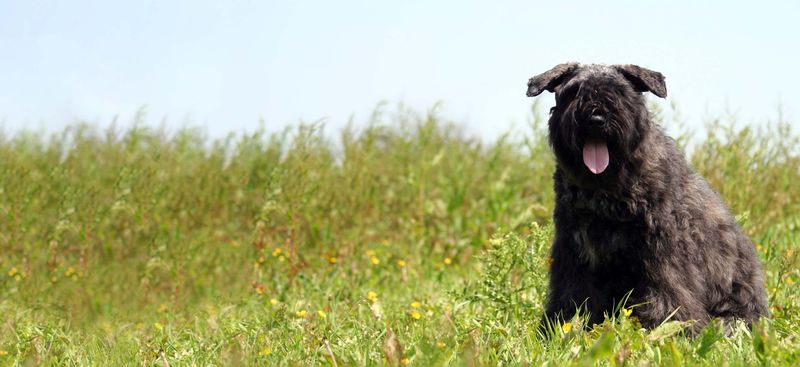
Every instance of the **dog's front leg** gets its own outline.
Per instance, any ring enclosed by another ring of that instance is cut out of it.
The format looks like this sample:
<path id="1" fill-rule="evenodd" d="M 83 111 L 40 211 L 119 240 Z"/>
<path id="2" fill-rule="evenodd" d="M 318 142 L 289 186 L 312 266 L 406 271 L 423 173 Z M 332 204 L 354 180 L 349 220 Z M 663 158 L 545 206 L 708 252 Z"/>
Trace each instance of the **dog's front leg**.
<path id="1" fill-rule="evenodd" d="M 588 313 L 589 324 L 602 322 L 603 313 L 592 306 L 598 303 L 598 295 L 593 285 L 592 272 L 579 258 L 572 243 L 566 243 L 567 239 L 558 237 L 553 247 L 552 262 L 550 270 L 549 289 L 548 299 L 543 317 L 543 323 L 546 319 L 551 323 L 560 323 L 571 319 L 577 312 Z"/>

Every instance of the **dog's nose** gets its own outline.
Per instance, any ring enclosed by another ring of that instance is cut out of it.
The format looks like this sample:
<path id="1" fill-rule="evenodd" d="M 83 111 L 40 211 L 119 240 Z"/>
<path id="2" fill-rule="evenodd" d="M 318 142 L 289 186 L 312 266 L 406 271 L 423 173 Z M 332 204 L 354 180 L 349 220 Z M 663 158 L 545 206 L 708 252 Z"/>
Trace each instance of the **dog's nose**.
<path id="1" fill-rule="evenodd" d="M 605 119 L 603 116 L 599 115 L 591 115 L 588 120 L 588 124 L 591 126 L 600 126 L 604 124 L 605 123 Z"/>

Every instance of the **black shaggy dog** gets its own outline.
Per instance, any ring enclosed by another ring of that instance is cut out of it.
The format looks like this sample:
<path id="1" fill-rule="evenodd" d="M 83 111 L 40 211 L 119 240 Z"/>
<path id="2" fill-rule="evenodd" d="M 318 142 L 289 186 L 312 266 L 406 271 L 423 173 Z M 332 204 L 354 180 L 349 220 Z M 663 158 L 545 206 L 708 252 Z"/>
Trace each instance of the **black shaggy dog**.
<path id="1" fill-rule="evenodd" d="M 640 304 L 632 310 L 645 327 L 656 326 L 672 315 L 673 320 L 695 321 L 693 331 L 701 330 L 712 318 L 743 320 L 749 324 L 768 313 L 760 264 L 750 241 L 742 232 L 718 195 L 705 180 L 692 170 L 675 144 L 653 121 L 646 107 L 643 92 L 650 92 L 662 98 L 667 94 L 663 74 L 633 65 L 585 65 L 567 62 L 529 80 L 527 95 L 533 98 L 544 91 L 555 92 L 556 102 L 549 120 L 549 139 L 557 161 L 554 182 L 556 197 L 554 216 L 556 231 L 553 247 L 548 300 L 544 316 L 549 320 L 570 319 L 579 307 L 588 312 L 589 325 L 602 322 L 605 314 L 612 314 L 617 304 L 629 293 L 628 305 Z"/>

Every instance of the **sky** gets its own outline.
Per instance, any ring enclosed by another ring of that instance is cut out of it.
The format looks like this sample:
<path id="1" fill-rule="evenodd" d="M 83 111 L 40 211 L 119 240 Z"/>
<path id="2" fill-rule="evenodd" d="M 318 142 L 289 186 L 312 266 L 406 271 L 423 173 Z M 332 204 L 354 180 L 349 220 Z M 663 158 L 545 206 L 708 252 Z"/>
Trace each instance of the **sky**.
<path id="1" fill-rule="evenodd" d="M 677 105 L 681 121 L 692 127 L 715 115 L 734 114 L 740 124 L 762 124 L 779 116 L 798 127 L 800 83 L 796 65 L 800 59 L 800 2 L 678 1 L 618 1 L 613 3 L 593 1 L 354 1 L 130 1 L 0 1 L 0 129 L 13 133 L 22 129 L 57 131 L 78 121 L 106 127 L 116 117 L 121 125 L 130 124 L 138 111 L 145 111 L 147 124 L 172 127 L 203 126 L 212 137 L 257 129 L 261 120 L 272 131 L 300 122 L 325 121 L 327 129 L 340 129 L 351 117 L 362 124 L 379 102 L 401 103 L 422 112 L 441 102 L 440 113 L 475 135 L 489 140 L 512 128 L 525 127 L 533 100 L 525 97 L 527 79 L 567 60 L 588 63 L 632 63 L 662 72 L 667 78 L 668 97 L 661 106 Z M 541 95 L 543 112 L 553 104 L 553 95 Z"/>

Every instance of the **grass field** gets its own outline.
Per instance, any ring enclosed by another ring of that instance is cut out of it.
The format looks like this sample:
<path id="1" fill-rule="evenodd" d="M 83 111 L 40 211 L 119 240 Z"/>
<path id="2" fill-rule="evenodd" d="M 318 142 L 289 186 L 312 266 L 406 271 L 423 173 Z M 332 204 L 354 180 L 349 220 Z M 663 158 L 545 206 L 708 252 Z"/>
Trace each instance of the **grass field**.
<path id="1" fill-rule="evenodd" d="M 690 161 L 725 198 L 754 242 L 765 267 L 772 317 L 749 329 L 738 326 L 728 338 L 713 326 L 694 339 L 680 334 L 684 325 L 672 321 L 648 332 L 623 310 L 592 330 L 583 330 L 578 319 L 563 325 L 548 339 L 536 335 L 546 290 L 548 252 L 553 231 L 551 226 L 553 161 L 540 121 L 534 121 L 529 131 L 486 144 L 436 116 L 402 109 L 393 113 L 377 113 L 357 129 L 323 133 L 319 125 L 296 126 L 278 134 L 260 133 L 212 141 L 199 130 L 185 129 L 171 133 L 144 127 L 102 130 L 77 126 L 51 136 L 24 132 L 0 139 L 0 365 L 419 365 L 644 365 L 797 365 L 800 361 L 800 260 L 800 155 L 797 136 L 780 120 L 763 129 L 734 128 L 729 121 L 709 121 L 708 133 L 691 148 Z"/>

